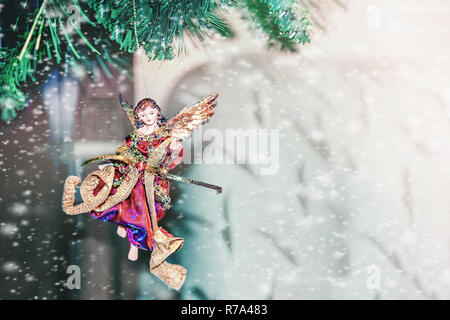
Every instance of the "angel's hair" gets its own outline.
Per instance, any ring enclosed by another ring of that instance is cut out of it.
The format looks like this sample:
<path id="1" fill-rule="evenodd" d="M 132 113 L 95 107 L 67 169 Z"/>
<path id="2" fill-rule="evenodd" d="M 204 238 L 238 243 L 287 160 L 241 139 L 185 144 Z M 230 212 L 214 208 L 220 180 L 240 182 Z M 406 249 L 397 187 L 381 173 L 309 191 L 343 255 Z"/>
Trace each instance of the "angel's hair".
<path id="1" fill-rule="evenodd" d="M 136 128 L 141 128 L 144 124 L 139 118 L 139 113 L 144 110 L 148 107 L 150 107 L 154 108 L 158 110 L 158 114 L 157 125 L 160 126 L 164 124 L 167 120 L 163 115 L 161 111 L 161 109 L 156 102 L 156 101 L 150 98 L 145 98 L 140 101 L 139 102 L 134 109 L 134 120 Z"/>

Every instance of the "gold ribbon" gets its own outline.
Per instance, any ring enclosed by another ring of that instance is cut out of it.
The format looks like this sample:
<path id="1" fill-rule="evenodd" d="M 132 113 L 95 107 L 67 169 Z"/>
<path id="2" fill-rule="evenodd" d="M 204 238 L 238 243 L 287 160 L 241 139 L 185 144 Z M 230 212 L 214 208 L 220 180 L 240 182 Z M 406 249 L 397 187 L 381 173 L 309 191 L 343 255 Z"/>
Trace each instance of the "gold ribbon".
<path id="1" fill-rule="evenodd" d="M 161 280 L 170 288 L 177 290 L 181 288 L 185 280 L 187 271 L 183 266 L 169 263 L 166 260 L 168 256 L 182 247 L 184 240 L 178 237 L 168 237 L 158 228 L 156 210 L 154 198 L 154 177 L 161 169 L 156 169 L 161 159 L 164 155 L 165 150 L 171 139 L 171 137 L 159 145 L 157 148 L 150 151 L 146 165 L 146 169 L 144 173 L 144 182 L 148 206 L 150 210 L 150 215 L 155 243 L 152 251 L 150 263 L 150 271 Z"/>
<path id="2" fill-rule="evenodd" d="M 69 215 L 75 215 L 87 212 L 93 211 L 101 212 L 109 209 L 127 198 L 138 181 L 139 173 L 137 169 L 132 167 L 122 183 L 117 189 L 114 195 L 109 195 L 113 185 L 113 179 L 115 174 L 115 170 L 113 166 L 109 165 L 100 170 L 96 170 L 83 180 L 80 187 L 80 191 L 83 202 L 77 205 L 74 205 L 75 197 L 75 188 L 80 182 L 80 178 L 76 176 L 70 176 L 66 178 L 63 193 L 63 210 Z M 95 196 L 94 191 L 100 182 L 100 180 L 105 184 Z"/>
<path id="3" fill-rule="evenodd" d="M 76 215 L 93 210 L 100 205 L 107 199 L 113 184 L 114 170 L 114 166 L 108 166 L 100 170 L 96 170 L 83 180 L 80 187 L 80 192 L 83 200 L 82 204 L 74 205 L 76 189 L 75 188 L 81 181 L 79 177 L 75 176 L 70 176 L 66 178 L 64 186 L 63 197 L 62 203 L 64 212 L 69 215 Z M 93 193 L 100 181 L 101 180 L 104 184 L 104 185 L 95 197 Z"/>
<path id="4" fill-rule="evenodd" d="M 150 210 L 150 215 L 155 243 L 152 252 L 150 262 L 150 271 L 156 276 L 168 285 L 168 287 L 177 290 L 181 288 L 185 280 L 187 271 L 185 268 L 180 265 L 171 264 L 166 261 L 167 257 L 182 247 L 184 240 L 178 237 L 168 237 L 158 228 L 157 220 L 154 197 L 154 174 L 148 171 L 144 172 L 144 182 L 148 206 Z"/>

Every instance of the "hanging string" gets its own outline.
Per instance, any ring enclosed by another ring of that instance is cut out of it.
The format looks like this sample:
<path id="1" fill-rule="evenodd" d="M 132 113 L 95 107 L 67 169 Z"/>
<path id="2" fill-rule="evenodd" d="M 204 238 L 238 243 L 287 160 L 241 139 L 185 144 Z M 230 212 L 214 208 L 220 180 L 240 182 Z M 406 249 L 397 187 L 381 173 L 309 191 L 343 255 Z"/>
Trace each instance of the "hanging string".
<path id="1" fill-rule="evenodd" d="M 141 68 L 140 69 L 142 73 L 143 84 L 144 88 L 144 96 L 146 97 L 150 97 L 155 88 L 156 80 L 159 74 L 163 60 L 162 59 L 160 63 L 154 78 L 153 80 L 153 84 L 149 93 L 148 88 L 144 70 L 143 69 L 143 64 L 141 60 L 142 55 L 145 59 L 146 53 L 145 55 L 145 51 L 139 42 L 137 32 L 137 21 L 136 4 L 136 0 L 133 0 L 133 4 L 134 26 L 134 32 L 136 45 L 138 56 L 139 64 L 141 64 Z"/>
<path id="2" fill-rule="evenodd" d="M 163 60 L 161 60 L 161 61 L 158 68 L 154 78 L 153 80 L 153 84 L 151 89 L 153 93 L 155 91 L 156 81 L 157 78 L 159 74 L 160 68 L 161 70 L 161 66 L 163 62 Z"/>
<path id="3" fill-rule="evenodd" d="M 136 5 L 135 0 L 133 0 L 133 6 L 134 26 L 134 31 L 136 46 L 136 51 L 138 54 L 138 63 L 142 66 L 139 68 L 142 75 L 142 77 L 144 89 L 144 95 L 146 98 L 148 92 L 147 88 L 147 84 L 143 68 L 143 63 L 142 65 L 141 57 L 143 53 L 142 51 L 143 51 L 139 42 L 137 34 L 137 22 Z"/>

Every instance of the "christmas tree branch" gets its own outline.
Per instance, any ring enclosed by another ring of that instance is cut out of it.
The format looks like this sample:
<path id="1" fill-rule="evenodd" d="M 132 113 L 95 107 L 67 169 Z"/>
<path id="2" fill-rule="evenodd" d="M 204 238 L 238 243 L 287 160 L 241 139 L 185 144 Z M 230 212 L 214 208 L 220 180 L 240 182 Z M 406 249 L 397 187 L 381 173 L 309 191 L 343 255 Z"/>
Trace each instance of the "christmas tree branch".
<path id="1" fill-rule="evenodd" d="M 79 77 L 91 73 L 96 66 L 100 67 L 106 75 L 112 77 L 110 66 L 123 71 L 138 46 L 142 47 L 148 59 L 166 60 L 175 58 L 175 47 L 179 54 L 184 47 L 184 32 L 201 41 L 215 33 L 225 37 L 233 37 L 233 32 L 220 15 L 227 12 L 232 7 L 242 10 L 244 19 L 248 20 L 251 26 L 264 32 L 269 38 L 269 47 L 279 43 L 282 49 L 296 50 L 296 45 L 309 42 L 310 25 L 305 8 L 300 7 L 295 0 L 162 0 L 158 1 L 138 0 L 122 0 L 39 0 L 35 9 L 28 1 L 22 4 L 13 28 L 9 29 L 2 25 L 9 43 L 7 47 L 0 47 L 0 95 L 1 117 L 3 121 L 10 122 L 17 116 L 17 111 L 22 109 L 26 103 L 24 90 L 28 85 L 28 78 L 34 82 L 45 77 L 52 68 L 65 66 Z M 123 52 L 125 59 L 110 53 L 113 51 Z M 6 6 L 17 10 L 17 2 L 13 5 Z"/>
<path id="2" fill-rule="evenodd" d="M 27 49 L 29 43 L 32 36 L 37 23 L 44 9 L 47 2 L 47 0 L 44 0 L 33 23 L 32 27 L 29 33 L 23 48 L 19 56 L 19 61 L 21 60 L 23 56 Z"/>

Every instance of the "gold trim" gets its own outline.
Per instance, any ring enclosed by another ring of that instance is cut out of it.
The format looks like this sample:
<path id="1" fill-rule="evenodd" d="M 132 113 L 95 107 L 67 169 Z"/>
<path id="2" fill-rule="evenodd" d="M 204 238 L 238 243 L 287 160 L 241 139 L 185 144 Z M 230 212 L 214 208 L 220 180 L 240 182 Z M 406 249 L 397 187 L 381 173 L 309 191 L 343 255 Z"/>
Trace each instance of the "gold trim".
<path id="1" fill-rule="evenodd" d="M 83 200 L 82 204 L 74 205 L 75 199 L 75 188 L 80 182 L 80 178 L 75 176 L 66 177 L 63 194 L 63 209 L 66 214 L 71 215 L 77 215 L 85 212 L 89 212 L 102 203 L 107 199 L 112 186 L 114 175 L 114 166 L 107 166 L 101 170 L 97 170 L 93 172 L 87 177 L 83 181 L 80 187 L 80 192 Z M 105 184 L 99 192 L 94 197 L 93 192 L 97 186 L 101 179 Z"/>
<path id="2" fill-rule="evenodd" d="M 144 182 L 148 206 L 150 211 L 150 215 L 155 243 L 153 247 L 150 262 L 150 271 L 161 280 L 170 288 L 177 290 L 181 289 L 186 277 L 187 271 L 182 265 L 171 264 L 166 261 L 167 257 L 182 247 L 184 240 L 178 237 L 167 237 L 158 227 L 155 203 L 154 180 L 155 174 L 159 170 L 145 170 L 144 175 Z M 149 154 L 149 158 L 147 162 L 147 167 L 153 169 L 165 154 L 164 151 L 171 139 L 169 138 L 161 144 Z"/>

